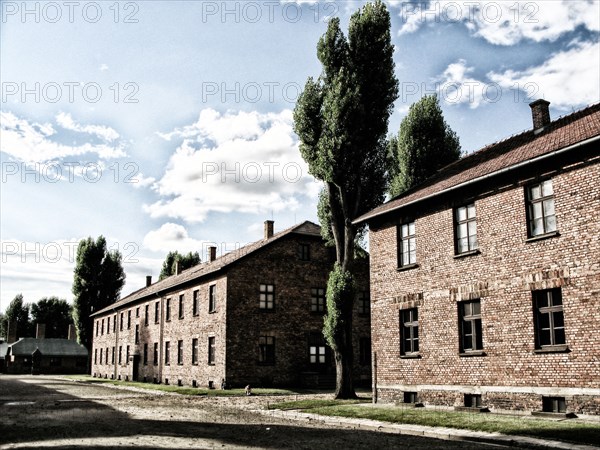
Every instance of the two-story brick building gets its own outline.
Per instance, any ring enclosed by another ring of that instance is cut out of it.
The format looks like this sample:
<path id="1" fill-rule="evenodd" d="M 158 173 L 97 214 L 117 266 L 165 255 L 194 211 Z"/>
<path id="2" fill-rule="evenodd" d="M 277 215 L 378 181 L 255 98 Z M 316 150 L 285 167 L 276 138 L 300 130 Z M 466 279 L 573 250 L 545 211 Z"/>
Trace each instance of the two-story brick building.
<path id="1" fill-rule="evenodd" d="M 325 386 L 335 382 L 335 365 L 322 333 L 327 279 L 333 263 L 332 253 L 321 238 L 319 226 L 307 221 L 274 235 L 272 221 L 266 221 L 263 239 L 216 258 L 216 247 L 210 247 L 208 261 L 180 273 L 144 287 L 94 315 L 92 374 L 100 377 L 185 385 L 219 387 L 224 378 L 229 386 L 312 385 Z M 355 373 L 357 382 L 370 385 L 370 325 L 368 285 L 368 261 L 362 263 L 361 292 L 355 306 Z"/>
<path id="2" fill-rule="evenodd" d="M 548 102 L 541 100 L 531 103 L 535 128 L 479 150 L 442 169 L 429 180 L 357 219 L 370 225 L 372 331 L 375 395 L 379 402 L 420 402 L 431 405 L 587 414 L 600 414 L 600 199 L 600 105 L 595 105 L 550 122 Z"/>

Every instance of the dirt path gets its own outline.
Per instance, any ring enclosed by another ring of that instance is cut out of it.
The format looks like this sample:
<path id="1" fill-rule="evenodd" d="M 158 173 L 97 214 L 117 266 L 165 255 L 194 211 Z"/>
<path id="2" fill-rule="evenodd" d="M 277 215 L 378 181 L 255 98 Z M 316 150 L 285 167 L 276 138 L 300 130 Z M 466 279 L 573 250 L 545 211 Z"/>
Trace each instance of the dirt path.
<path id="1" fill-rule="evenodd" d="M 174 449 L 284 448 L 297 449 L 389 449 L 393 448 L 452 449 L 479 449 L 481 445 L 388 434 L 371 431 L 329 427 L 322 424 L 305 423 L 260 415 L 250 411 L 266 404 L 293 398 L 263 396 L 241 397 L 193 397 L 113 388 L 106 386 L 81 383 L 45 376 L 12 376 L 0 375 L 0 449 L 75 448 L 107 449 L 115 448 Z"/>

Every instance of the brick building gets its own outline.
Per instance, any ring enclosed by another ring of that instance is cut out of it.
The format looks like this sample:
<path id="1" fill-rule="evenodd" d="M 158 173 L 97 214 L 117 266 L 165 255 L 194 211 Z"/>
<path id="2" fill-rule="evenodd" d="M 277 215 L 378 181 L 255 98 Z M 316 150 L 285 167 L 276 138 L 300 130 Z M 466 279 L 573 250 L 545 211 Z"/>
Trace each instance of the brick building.
<path id="1" fill-rule="evenodd" d="M 322 334 L 326 284 L 332 265 L 332 253 L 324 244 L 317 225 L 307 221 L 274 235 L 272 221 L 266 221 L 263 239 L 216 258 L 216 247 L 210 247 L 208 261 L 170 277 L 146 286 L 93 315 L 94 321 L 92 360 L 92 374 L 99 377 L 218 388 L 224 378 L 230 386 L 252 386 L 330 385 L 335 383 L 335 364 Z M 370 324 L 368 286 L 368 261 L 361 264 L 363 289 L 355 305 L 355 373 L 357 382 L 370 385 Z"/>
<path id="2" fill-rule="evenodd" d="M 442 169 L 429 180 L 357 219 L 370 225 L 372 324 L 375 396 L 379 402 L 421 402 L 427 405 L 587 414 L 600 414 L 600 221 L 600 107 L 599 103 L 551 122 L 546 100 L 531 103 L 535 128 L 479 150 Z"/>

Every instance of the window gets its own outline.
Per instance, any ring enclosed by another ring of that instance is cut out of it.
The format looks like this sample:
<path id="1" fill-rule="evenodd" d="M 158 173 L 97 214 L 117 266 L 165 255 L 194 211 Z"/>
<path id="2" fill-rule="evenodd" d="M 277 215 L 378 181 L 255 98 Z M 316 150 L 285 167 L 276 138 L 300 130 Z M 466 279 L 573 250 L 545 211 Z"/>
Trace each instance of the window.
<path id="1" fill-rule="evenodd" d="M 103 363 L 103 350 L 101 347 L 100 352 L 100 357 L 99 362 L 101 366 Z"/>
<path id="2" fill-rule="evenodd" d="M 260 309 L 266 310 L 270 310 L 274 309 L 274 285 L 268 284 L 260 284 L 260 300 L 259 305 Z"/>
<path id="3" fill-rule="evenodd" d="M 110 348 L 106 347 L 105 352 L 105 364 L 108 365 L 109 363 L 109 349 Z"/>
<path id="4" fill-rule="evenodd" d="M 136 345 L 139 344 L 139 326 L 137 323 L 135 326 L 135 343 Z"/>
<path id="5" fill-rule="evenodd" d="M 310 333 L 309 338 L 309 364 L 325 364 L 327 361 L 327 355 L 325 341 L 322 333 Z"/>
<path id="6" fill-rule="evenodd" d="M 97 364 L 97 349 L 94 349 L 94 364 Z"/>
<path id="7" fill-rule="evenodd" d="M 459 319 L 460 349 L 460 353 L 466 353 L 481 350 L 483 349 L 482 338 L 482 325 L 480 299 L 458 303 Z"/>
<path id="8" fill-rule="evenodd" d="M 360 365 L 367 366 L 371 364 L 371 342 L 370 338 L 366 337 L 361 337 L 359 341 L 359 361 Z"/>
<path id="9" fill-rule="evenodd" d="M 126 365 L 129 364 L 130 354 L 130 347 L 128 344 L 126 347 L 126 359 L 125 363 Z"/>
<path id="10" fill-rule="evenodd" d="M 170 363 L 170 343 L 171 342 L 167 341 L 165 343 L 165 365 L 169 365 Z"/>
<path id="11" fill-rule="evenodd" d="M 477 234 L 476 213 L 475 204 L 473 203 L 468 205 L 456 208 L 455 213 L 455 230 L 456 246 L 455 250 L 456 254 L 460 254 L 477 250 L 478 247 Z"/>
<path id="12" fill-rule="evenodd" d="M 412 222 L 404 224 L 398 226 L 398 267 L 407 267 L 416 264 L 416 249 L 415 226 L 415 222 Z"/>
<path id="13" fill-rule="evenodd" d="M 115 333 L 117 328 L 116 322 L 117 324 L 117 316 L 116 313 L 113 317 L 113 329 Z"/>
<path id="14" fill-rule="evenodd" d="M 104 319 L 102 319 L 101 324 L 101 335 L 105 334 L 104 333 Z"/>
<path id="15" fill-rule="evenodd" d="M 215 355 L 216 349 L 215 338 L 216 337 L 212 336 L 208 338 L 208 364 L 210 365 L 214 365 L 215 363 Z"/>
<path id="16" fill-rule="evenodd" d="M 405 355 L 418 354 L 419 350 L 419 337 L 418 314 L 418 308 L 412 308 L 410 309 L 405 309 L 400 311 L 401 348 L 401 355 Z"/>
<path id="17" fill-rule="evenodd" d="M 183 340 L 178 340 L 177 357 L 178 365 L 183 365 Z"/>
<path id="18" fill-rule="evenodd" d="M 195 316 L 199 315 L 199 290 L 194 290 L 193 293 L 193 315 Z"/>
<path id="19" fill-rule="evenodd" d="M 298 258 L 303 261 L 309 261 L 310 259 L 310 245 L 308 244 L 299 244 L 298 247 Z"/>
<path id="20" fill-rule="evenodd" d="M 482 406 L 482 399 L 480 394 L 464 394 L 464 405 L 465 407 L 469 407 L 478 408 Z"/>
<path id="21" fill-rule="evenodd" d="M 136 310 L 136 318 L 139 318 L 140 316 L 140 307 L 137 307 Z"/>
<path id="22" fill-rule="evenodd" d="M 146 304 L 145 306 L 144 321 L 144 325 L 147 326 L 148 326 L 149 322 L 149 304 Z"/>
<path id="23" fill-rule="evenodd" d="M 111 364 L 114 365 L 115 363 L 115 348 L 113 345 L 112 349 Z"/>
<path id="24" fill-rule="evenodd" d="M 148 363 L 148 344 L 146 343 L 144 343 L 143 352 L 143 365 L 147 365 Z"/>
<path id="25" fill-rule="evenodd" d="M 155 366 L 158 365 L 159 361 L 159 352 L 158 343 L 156 342 L 155 341 L 153 350 L 154 356 L 153 361 Z"/>
<path id="26" fill-rule="evenodd" d="M 127 329 L 129 330 L 131 327 L 131 309 L 130 311 L 129 309 L 128 314 Z"/>
<path id="27" fill-rule="evenodd" d="M 542 411 L 546 412 L 561 413 L 566 413 L 566 402 L 564 397 L 542 397 Z"/>
<path id="28" fill-rule="evenodd" d="M 553 232 L 557 230 L 555 211 L 553 187 L 551 180 L 547 180 L 540 183 L 527 187 L 527 205 L 528 227 L 529 237 L 534 237 Z"/>
<path id="29" fill-rule="evenodd" d="M 110 334 L 110 318 L 108 318 L 106 319 L 107 323 L 107 334 Z"/>
<path id="30" fill-rule="evenodd" d="M 209 286 L 209 312 L 215 312 L 216 310 L 216 285 L 213 285 Z"/>
<path id="31" fill-rule="evenodd" d="M 198 340 L 197 338 L 193 338 L 192 341 L 192 365 L 197 365 L 198 363 Z"/>
<path id="32" fill-rule="evenodd" d="M 532 293 L 534 305 L 536 345 L 537 349 L 550 348 L 557 346 L 564 346 L 566 343 L 561 288 L 556 288 L 547 290 L 533 291 Z"/>
<path id="33" fill-rule="evenodd" d="M 179 296 L 178 315 L 179 319 L 183 319 L 184 317 L 184 295 L 182 294 L 180 295 Z"/>
<path id="34" fill-rule="evenodd" d="M 403 402 L 406 403 L 417 403 L 417 392 L 411 391 L 406 391 L 404 392 L 403 393 Z"/>
<path id="35" fill-rule="evenodd" d="M 358 310 L 359 315 L 361 315 L 366 316 L 370 314 L 370 299 L 369 292 L 367 291 L 359 291 L 357 296 Z"/>
<path id="36" fill-rule="evenodd" d="M 122 363 L 122 346 L 119 346 L 119 350 L 118 363 L 120 366 Z"/>
<path id="37" fill-rule="evenodd" d="M 155 301 L 155 322 L 156 324 L 159 323 L 159 315 L 160 305 L 158 300 L 156 303 Z"/>
<path id="38" fill-rule="evenodd" d="M 166 300 L 166 309 L 165 320 L 168 321 L 171 319 L 171 304 L 170 306 L 171 300 L 172 299 L 168 298 Z"/>
<path id="39" fill-rule="evenodd" d="M 275 336 L 265 335 L 263 336 L 259 336 L 259 363 L 264 364 L 275 364 Z"/>
<path id="40" fill-rule="evenodd" d="M 120 314 L 120 326 L 119 324 L 120 331 L 123 331 L 124 321 L 124 314 L 122 311 Z"/>
<path id="41" fill-rule="evenodd" d="M 311 296 L 310 311 L 314 313 L 318 313 L 325 312 L 326 299 L 325 294 L 325 288 L 311 288 Z"/>
<path id="42" fill-rule="evenodd" d="M 96 338 L 99 334 L 99 320 L 97 320 L 96 323 L 96 328 L 95 332 Z"/>

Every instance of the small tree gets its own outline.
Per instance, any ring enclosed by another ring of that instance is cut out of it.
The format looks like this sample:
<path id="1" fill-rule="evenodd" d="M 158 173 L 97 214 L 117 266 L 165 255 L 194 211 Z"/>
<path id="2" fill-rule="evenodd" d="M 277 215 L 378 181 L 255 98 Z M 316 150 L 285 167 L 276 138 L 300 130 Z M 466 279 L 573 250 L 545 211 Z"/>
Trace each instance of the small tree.
<path id="1" fill-rule="evenodd" d="M 390 140 L 389 151 L 392 161 L 390 169 L 391 177 L 389 192 L 390 196 L 394 197 L 419 184 L 443 167 L 459 159 L 461 154 L 461 149 L 458 137 L 445 121 L 436 95 L 430 95 L 422 98 L 411 106 L 407 116 L 402 120 L 398 135 Z"/>
<path id="2" fill-rule="evenodd" d="M 67 338 L 68 334 L 68 328 L 72 321 L 71 305 L 68 304 L 66 300 L 54 297 L 42 298 L 38 302 L 31 305 L 31 310 L 32 322 L 35 324 L 45 324 L 45 334 L 46 338 Z"/>
<path id="3" fill-rule="evenodd" d="M 113 303 L 118 299 L 125 280 L 125 275 L 121 264 L 122 256 L 118 251 L 107 251 L 105 238 L 101 236 L 95 241 L 90 237 L 79 242 L 72 291 L 75 297 L 73 308 L 73 318 L 77 333 L 78 342 L 91 349 L 93 321 L 90 317 L 91 314 Z"/>
<path id="4" fill-rule="evenodd" d="M 8 307 L 5 315 L 7 324 L 15 323 L 17 328 L 17 338 L 26 337 L 31 337 L 33 331 L 30 319 L 30 306 L 24 303 L 23 296 L 22 294 L 17 294 Z"/>
<path id="5" fill-rule="evenodd" d="M 176 274 L 176 267 L 178 267 L 179 272 L 190 268 L 200 263 L 201 261 L 200 256 L 198 252 L 190 252 L 184 256 L 177 251 L 168 253 L 163 263 L 159 277 L 159 281 L 169 276 Z"/>
<path id="6" fill-rule="evenodd" d="M 3 312 L 2 314 L 0 311 L 0 340 L 8 339 L 7 338 L 7 322 L 6 317 Z"/>

